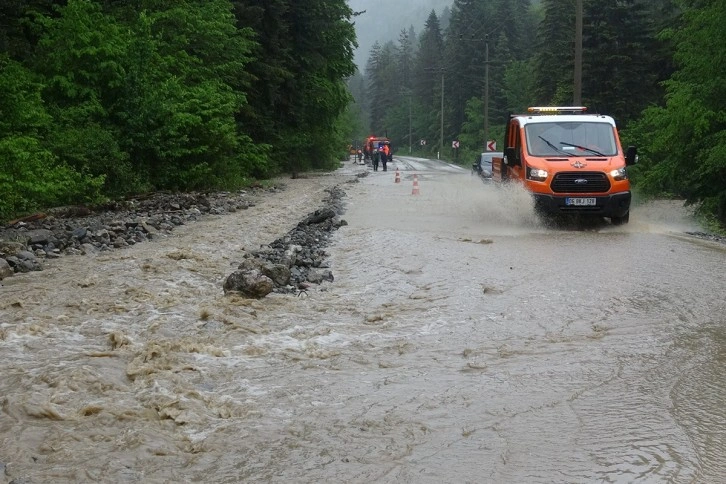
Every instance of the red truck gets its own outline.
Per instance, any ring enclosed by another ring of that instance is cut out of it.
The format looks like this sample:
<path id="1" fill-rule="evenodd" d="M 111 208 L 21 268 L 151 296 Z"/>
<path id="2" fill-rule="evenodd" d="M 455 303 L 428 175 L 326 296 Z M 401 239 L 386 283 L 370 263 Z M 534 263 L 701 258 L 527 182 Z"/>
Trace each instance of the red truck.
<path id="1" fill-rule="evenodd" d="M 365 160 L 370 160 L 378 151 L 380 146 L 384 145 L 384 144 L 389 146 L 388 162 L 392 162 L 393 155 L 392 154 L 393 152 L 391 143 L 389 138 L 383 137 L 369 136 L 364 142 L 364 147 L 363 152 Z"/>

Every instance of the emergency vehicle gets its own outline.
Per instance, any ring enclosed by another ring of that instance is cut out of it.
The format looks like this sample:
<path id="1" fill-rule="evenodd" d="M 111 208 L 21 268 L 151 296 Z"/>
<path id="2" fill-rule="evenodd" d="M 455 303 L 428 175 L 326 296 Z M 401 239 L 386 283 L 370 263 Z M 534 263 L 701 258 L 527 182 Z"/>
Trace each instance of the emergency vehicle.
<path id="1" fill-rule="evenodd" d="M 628 223 L 631 197 L 627 168 L 637 162 L 637 149 L 631 145 L 625 152 L 621 146 L 615 121 L 609 116 L 598 114 L 587 114 L 587 107 L 575 106 L 559 107 L 530 107 L 527 114 L 510 115 L 505 132 L 505 148 L 502 156 L 492 159 L 492 179 L 498 182 L 517 181 L 533 194 L 536 211 L 541 214 L 587 214 L 609 218 L 614 225 Z"/>
<path id="2" fill-rule="evenodd" d="M 389 145 L 389 154 L 388 161 L 392 163 L 392 146 L 388 137 L 383 137 L 369 136 L 364 142 L 364 159 L 368 160 L 372 159 L 374 155 L 378 152 L 380 146 L 384 144 Z"/>

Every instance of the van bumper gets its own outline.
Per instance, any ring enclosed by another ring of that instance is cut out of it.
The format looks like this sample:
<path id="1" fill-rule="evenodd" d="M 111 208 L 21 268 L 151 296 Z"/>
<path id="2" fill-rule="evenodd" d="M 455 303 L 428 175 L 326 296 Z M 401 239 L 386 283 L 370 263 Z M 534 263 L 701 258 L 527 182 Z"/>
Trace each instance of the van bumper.
<path id="1" fill-rule="evenodd" d="M 624 217 L 629 211 L 631 199 L 631 192 L 627 191 L 603 196 L 577 195 L 563 196 L 534 193 L 535 204 L 535 208 L 539 213 L 554 214 L 589 214 L 606 217 Z M 574 205 L 571 199 L 592 199 L 595 198 L 595 205 Z"/>

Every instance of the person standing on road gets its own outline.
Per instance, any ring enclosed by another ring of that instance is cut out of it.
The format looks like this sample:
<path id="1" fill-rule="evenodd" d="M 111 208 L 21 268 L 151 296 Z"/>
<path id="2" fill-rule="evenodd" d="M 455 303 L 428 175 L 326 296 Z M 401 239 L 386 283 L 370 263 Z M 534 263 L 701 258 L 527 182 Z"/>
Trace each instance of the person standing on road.
<path id="1" fill-rule="evenodd" d="M 372 159 L 373 167 L 374 171 L 378 171 L 378 168 L 381 157 L 381 152 L 380 145 L 376 151 L 375 149 L 372 155 Z"/>
<path id="2" fill-rule="evenodd" d="M 383 167 L 383 171 L 387 171 L 387 163 L 389 159 L 390 149 L 388 145 L 389 144 L 383 144 L 382 148 L 383 149 L 378 151 L 382 151 L 381 156 L 382 163 Z"/>

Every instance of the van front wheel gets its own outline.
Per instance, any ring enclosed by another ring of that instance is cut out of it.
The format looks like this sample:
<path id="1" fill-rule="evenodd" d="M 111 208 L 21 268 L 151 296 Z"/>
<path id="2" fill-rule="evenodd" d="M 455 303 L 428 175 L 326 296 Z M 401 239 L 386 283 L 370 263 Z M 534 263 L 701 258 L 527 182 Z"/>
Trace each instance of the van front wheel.
<path id="1" fill-rule="evenodd" d="M 620 225 L 627 224 L 629 221 L 629 212 L 628 212 L 622 216 L 618 217 L 611 217 L 611 221 L 613 225 L 619 226 Z"/>

